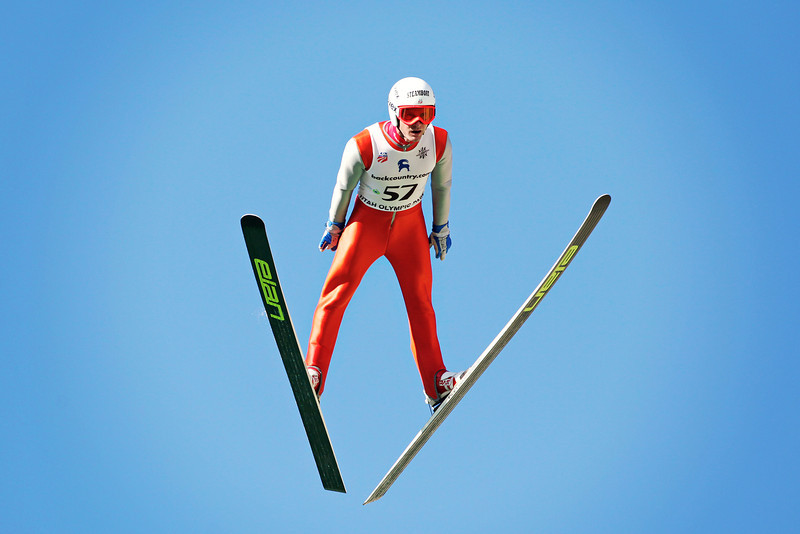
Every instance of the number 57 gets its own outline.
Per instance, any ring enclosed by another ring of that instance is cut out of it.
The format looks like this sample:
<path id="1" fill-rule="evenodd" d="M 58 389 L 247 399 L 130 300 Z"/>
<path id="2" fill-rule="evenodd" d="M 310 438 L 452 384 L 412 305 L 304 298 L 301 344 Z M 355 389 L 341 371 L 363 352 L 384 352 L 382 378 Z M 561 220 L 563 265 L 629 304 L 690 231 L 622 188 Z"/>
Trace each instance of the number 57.
<path id="1" fill-rule="evenodd" d="M 411 197 L 418 185 L 419 184 L 413 183 L 415 184 L 398 185 L 390 186 L 386 186 L 383 192 L 384 196 L 381 200 L 388 201 L 392 201 L 399 200 L 403 201 L 408 199 Z M 409 189 L 401 199 L 400 194 L 397 190 L 403 188 Z"/>

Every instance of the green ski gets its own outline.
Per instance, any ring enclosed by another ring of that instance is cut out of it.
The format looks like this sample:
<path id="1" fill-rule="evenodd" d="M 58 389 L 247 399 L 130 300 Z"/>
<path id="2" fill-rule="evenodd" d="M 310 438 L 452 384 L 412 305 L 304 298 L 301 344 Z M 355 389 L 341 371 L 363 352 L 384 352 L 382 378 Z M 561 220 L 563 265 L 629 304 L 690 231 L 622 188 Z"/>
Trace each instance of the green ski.
<path id="1" fill-rule="evenodd" d="M 256 215 L 244 215 L 241 219 L 242 230 L 261 297 L 302 419 L 323 486 L 326 490 L 346 492 L 317 396 L 312 387 L 308 377 L 301 348 L 281 289 L 266 233 L 264 222 Z"/>

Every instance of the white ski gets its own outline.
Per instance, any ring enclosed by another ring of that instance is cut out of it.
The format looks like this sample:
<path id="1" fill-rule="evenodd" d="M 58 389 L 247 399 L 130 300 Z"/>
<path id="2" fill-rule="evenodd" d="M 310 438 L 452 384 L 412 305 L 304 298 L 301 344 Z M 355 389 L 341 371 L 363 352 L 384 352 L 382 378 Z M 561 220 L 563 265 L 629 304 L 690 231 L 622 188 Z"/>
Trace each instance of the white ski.
<path id="1" fill-rule="evenodd" d="M 547 274 L 533 292 L 492 342 L 469 369 L 466 374 L 422 428 L 363 504 L 374 502 L 382 497 L 442 423 L 515 334 L 562 274 L 602 217 L 610 203 L 611 195 L 603 195 L 595 201 L 588 215 L 567 247 Z"/>

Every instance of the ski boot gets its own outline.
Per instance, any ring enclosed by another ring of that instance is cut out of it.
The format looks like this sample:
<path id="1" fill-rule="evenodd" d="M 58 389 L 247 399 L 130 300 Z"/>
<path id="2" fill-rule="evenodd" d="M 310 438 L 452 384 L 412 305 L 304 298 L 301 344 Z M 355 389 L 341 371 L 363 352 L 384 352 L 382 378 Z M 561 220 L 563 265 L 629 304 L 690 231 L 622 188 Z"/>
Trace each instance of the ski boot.
<path id="1" fill-rule="evenodd" d="M 320 392 L 319 392 L 321 381 L 321 371 L 318 367 L 314 366 L 308 366 L 307 371 L 312 387 L 318 399 L 320 398 Z"/>
<path id="2" fill-rule="evenodd" d="M 436 377 L 436 388 L 439 395 L 437 399 L 432 399 L 426 395 L 426 402 L 431 406 L 431 413 L 434 413 L 454 388 L 463 378 L 466 375 L 467 371 L 458 372 L 440 371 Z"/>

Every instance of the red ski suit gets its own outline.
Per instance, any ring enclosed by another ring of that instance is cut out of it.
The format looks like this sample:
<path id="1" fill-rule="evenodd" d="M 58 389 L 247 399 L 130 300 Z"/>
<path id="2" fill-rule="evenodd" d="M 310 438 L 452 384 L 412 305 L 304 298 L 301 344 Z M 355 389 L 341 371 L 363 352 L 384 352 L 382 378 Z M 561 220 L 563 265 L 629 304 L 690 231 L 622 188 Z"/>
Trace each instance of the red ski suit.
<path id="1" fill-rule="evenodd" d="M 341 236 L 314 315 L 306 361 L 306 365 L 318 367 L 321 372 L 319 392 L 323 391 L 338 332 L 345 310 L 367 270 L 378 258 L 385 256 L 393 267 L 401 288 L 409 320 L 411 347 L 426 394 L 433 399 L 439 397 L 435 384 L 436 374 L 445 369 L 436 329 L 436 321 L 431 299 L 432 277 L 428 232 L 420 200 L 430 172 L 434 211 L 434 224 L 445 224 L 449 215 L 449 194 L 451 178 L 451 149 L 446 130 L 430 126 L 421 141 L 413 146 L 400 146 L 389 122 L 372 125 L 350 140 L 345 150 L 332 202 L 330 219 L 343 222 L 355 185 L 362 184 L 352 213 Z M 404 182 L 409 176 L 385 176 L 386 166 L 393 163 L 412 172 L 424 163 L 425 175 L 411 175 L 418 185 Z M 384 204 L 379 200 L 388 198 L 397 202 Z"/>

